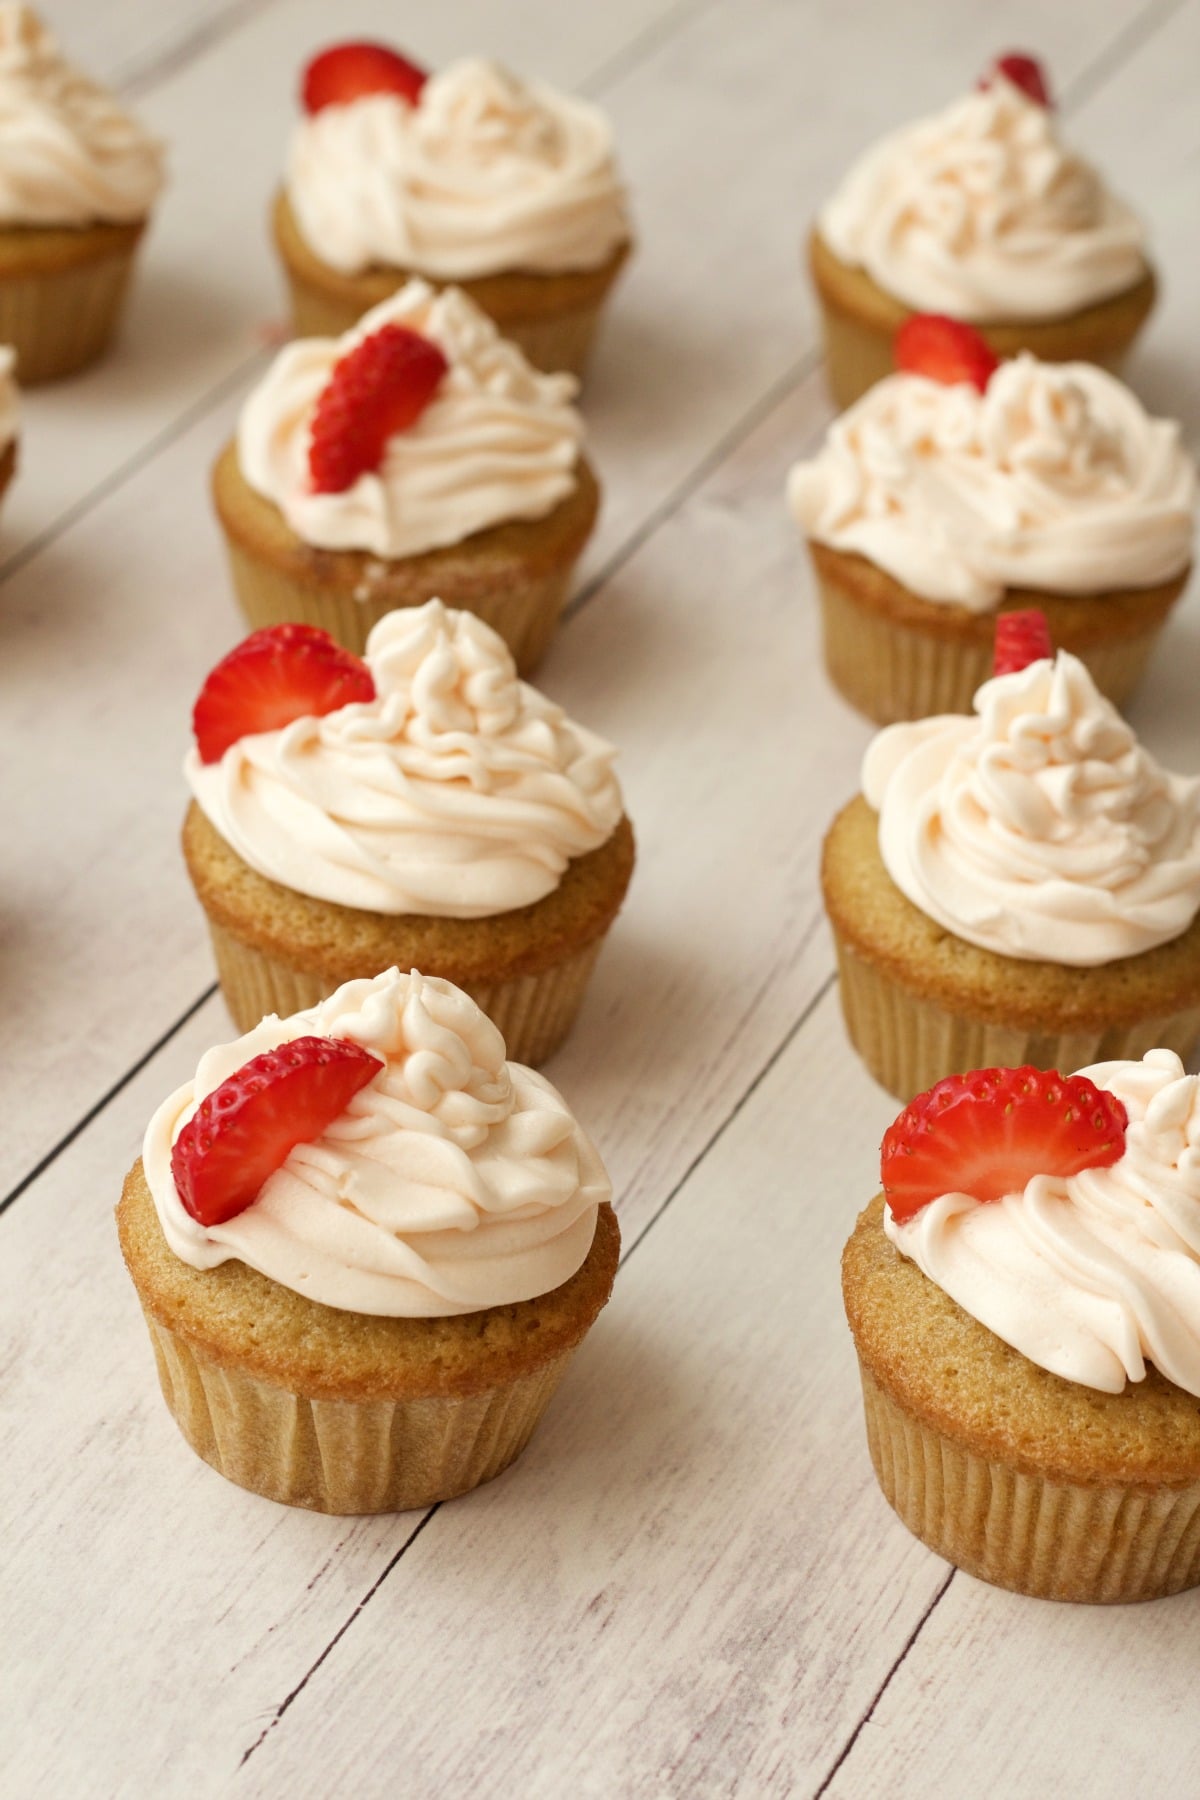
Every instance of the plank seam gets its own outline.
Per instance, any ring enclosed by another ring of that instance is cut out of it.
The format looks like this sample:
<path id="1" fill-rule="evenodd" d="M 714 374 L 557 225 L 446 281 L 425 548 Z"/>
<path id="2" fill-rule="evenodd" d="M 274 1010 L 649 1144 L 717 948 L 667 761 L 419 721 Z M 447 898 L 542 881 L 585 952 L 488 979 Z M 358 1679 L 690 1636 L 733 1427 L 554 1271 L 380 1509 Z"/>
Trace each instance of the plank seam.
<path id="1" fill-rule="evenodd" d="M 240 1770 L 275 1728 L 350 1627 L 387 1579 L 394 1568 L 442 1506 L 439 1501 L 426 1512 L 334 1635 L 301 1679 L 285 1698 L 258 1737 L 243 1753 L 238 1765 Z"/>
<path id="2" fill-rule="evenodd" d="M 204 991 L 146 1051 L 93 1105 L 17 1184 L 0 1202 L 1 1216 L 54 1162 L 190 1020 L 217 991 L 217 983 L 213 982 Z"/>
<path id="3" fill-rule="evenodd" d="M 161 82 L 179 72 L 192 61 L 251 21 L 279 4 L 279 0 L 233 0 L 218 15 L 198 23 L 184 32 L 180 38 L 152 53 L 141 66 L 134 57 L 110 76 L 108 84 L 125 98 L 133 99 L 145 95 Z"/>
<path id="4" fill-rule="evenodd" d="M 714 6 L 718 0 L 677 0 L 677 4 L 631 39 L 628 44 L 616 51 L 579 85 L 579 93 L 590 96 L 602 93 L 617 80 L 636 69 L 639 64 L 674 35 L 680 27 Z"/>
<path id="5" fill-rule="evenodd" d="M 1189 0 L 1151 0 L 1149 4 L 1118 31 L 1112 42 L 1101 50 L 1093 61 L 1084 67 L 1073 80 L 1063 85 L 1062 107 L 1064 111 L 1075 111 L 1088 102 L 1107 82 L 1110 76 L 1124 67 L 1150 38 L 1187 4 Z"/>
<path id="6" fill-rule="evenodd" d="M 928 1621 L 946 1593 L 958 1570 L 952 1566 L 922 1613 L 900 1652 L 873 1697 L 868 1708 L 854 1729 L 836 1760 L 813 1796 L 813 1800 L 821 1800 L 854 1748 L 863 1730 L 871 1720 L 883 1696 L 917 1642 Z"/>

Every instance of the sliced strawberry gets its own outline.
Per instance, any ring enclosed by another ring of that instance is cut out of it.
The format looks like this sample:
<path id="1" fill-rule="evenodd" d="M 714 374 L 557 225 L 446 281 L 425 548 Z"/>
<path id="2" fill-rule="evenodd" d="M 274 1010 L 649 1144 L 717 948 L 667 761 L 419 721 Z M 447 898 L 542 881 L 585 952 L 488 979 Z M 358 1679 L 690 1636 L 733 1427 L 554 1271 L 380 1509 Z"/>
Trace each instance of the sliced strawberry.
<path id="1" fill-rule="evenodd" d="M 996 618 L 993 673 L 998 676 L 1018 672 L 1037 660 L 1053 658 L 1054 649 L 1046 616 L 1038 608 L 1000 613 Z"/>
<path id="2" fill-rule="evenodd" d="M 991 1069 L 947 1077 L 911 1102 L 884 1135 L 881 1150 L 881 1176 L 886 1200 L 895 1221 L 909 1220 L 931 1201 L 950 1193 L 964 1193 L 985 1203 L 1022 1190 L 1033 1176 L 1067 1177 L 1088 1168 L 1109 1166 L 1123 1154 L 1127 1116 L 1122 1102 L 1081 1075 L 1067 1077 L 1026 1066 L 1018 1069 Z"/>
<path id="3" fill-rule="evenodd" d="M 1043 66 L 1036 58 L 1024 53 L 1011 52 L 997 57 L 976 85 L 981 89 L 989 88 L 997 76 L 1002 76 L 1036 104 L 1048 110 L 1054 107 L 1048 76 Z"/>
<path id="4" fill-rule="evenodd" d="M 395 94 L 414 106 L 419 102 L 428 74 L 419 65 L 383 44 L 371 41 L 352 41 L 333 45 L 312 59 L 304 70 L 301 92 L 302 104 L 310 115 L 330 105 L 344 105 L 370 95 L 382 93 Z"/>
<path id="5" fill-rule="evenodd" d="M 288 623 L 256 630 L 216 665 L 205 681 L 193 709 L 193 727 L 202 762 L 217 762 L 231 745 L 244 736 L 278 729 L 301 717 L 320 717 L 353 702 L 368 702 L 376 696 L 373 678 L 365 662 L 337 645 L 327 632 L 304 624 Z"/>
<path id="6" fill-rule="evenodd" d="M 981 392 L 986 390 L 990 377 L 998 366 L 998 359 L 978 332 L 963 322 L 936 314 L 914 314 L 896 332 L 893 348 L 893 360 L 898 370 L 919 375 L 949 385 L 969 381 Z"/>
<path id="7" fill-rule="evenodd" d="M 172 1151 L 172 1172 L 182 1203 L 189 1214 L 205 1227 L 223 1223 L 252 1205 L 268 1178 L 283 1164 L 297 1144 L 318 1139 L 384 1065 L 373 1055 L 350 1041 L 305 1036 L 251 1059 L 204 1099 L 177 1138 Z"/>
<path id="8" fill-rule="evenodd" d="M 389 438 L 413 426 L 433 398 L 449 365 L 440 347 L 411 328 L 389 323 L 365 338 L 335 364 L 329 380 L 318 397 L 312 421 L 309 460 L 313 491 L 320 493 L 342 492 L 363 474 L 380 468 Z"/>

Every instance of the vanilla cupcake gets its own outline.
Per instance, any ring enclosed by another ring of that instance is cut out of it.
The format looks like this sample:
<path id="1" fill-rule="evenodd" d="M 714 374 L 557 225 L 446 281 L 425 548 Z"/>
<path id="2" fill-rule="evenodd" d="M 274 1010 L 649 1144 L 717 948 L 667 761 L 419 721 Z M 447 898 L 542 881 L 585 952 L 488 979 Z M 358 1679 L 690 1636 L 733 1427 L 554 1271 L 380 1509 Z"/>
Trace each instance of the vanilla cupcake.
<path id="1" fill-rule="evenodd" d="M 162 147 L 104 90 L 65 62 L 52 35 L 30 7 L 7 3 L 0 6 L 0 341 L 16 348 L 19 378 L 24 386 L 73 373 L 101 356 L 114 334 L 138 244 L 163 183 Z"/>
<path id="2" fill-rule="evenodd" d="M 416 274 L 436 284 L 458 284 L 539 369 L 582 372 L 602 306 L 630 249 L 630 228 L 607 120 L 598 108 L 479 58 L 463 59 L 428 77 L 411 62 L 379 44 L 347 42 L 320 54 L 306 69 L 302 92 L 304 115 L 293 132 L 284 187 L 275 204 L 273 228 L 291 292 L 294 327 L 299 335 L 338 335 Z"/>
<path id="3" fill-rule="evenodd" d="M 1019 1592 L 1073 1602 L 1133 1602 L 1200 1585 L 1200 1092 L 1174 1052 L 1154 1048 L 1140 1061 L 1106 1061 L 1068 1080 L 1026 1069 L 993 1069 L 947 1080 L 909 1107 L 884 1136 L 883 1193 L 861 1215 L 843 1257 L 843 1294 L 860 1362 L 869 1449 L 883 1493 L 911 1531 L 932 1549 L 974 1576 Z"/>
<path id="4" fill-rule="evenodd" d="M 1055 644 L 1081 657 L 1104 693 L 1121 704 L 1139 679 L 1159 632 L 1190 574 L 1196 503 L 1196 470 L 1173 421 L 1152 419 L 1125 385 L 1090 363 L 1051 364 L 1024 353 L 971 381 L 951 363 L 941 379 L 913 372 L 892 372 L 835 422 L 817 456 L 792 468 L 787 490 L 792 513 L 806 536 L 820 595 L 827 669 L 845 699 L 879 724 L 968 708 L 989 670 L 996 613 L 1035 606 L 1046 615 Z M 941 320 L 915 320 L 946 354 L 970 350 L 969 334 Z"/>
<path id="5" fill-rule="evenodd" d="M 820 212 L 809 245 L 810 267 L 823 314 L 828 380 L 838 405 L 845 408 L 890 371 L 894 334 L 913 312 L 931 312 L 974 323 L 1000 357 L 1028 349 L 1044 360 L 1085 361 L 1117 367 L 1155 302 L 1155 283 L 1137 216 L 1060 137 L 1042 73 L 1028 57 L 1002 58 L 978 88 L 936 115 L 891 133 L 861 157 Z"/>
<path id="6" fill-rule="evenodd" d="M 435 596 L 474 612 L 505 637 L 523 674 L 533 672 L 556 629 L 574 568 L 598 514 L 600 488 L 585 456 L 573 376 L 538 374 L 463 293 L 413 280 L 343 337 L 299 340 L 283 348 L 242 409 L 238 430 L 213 469 L 213 495 L 241 608 L 253 627 L 293 620 L 317 625 L 359 654 L 373 625 L 395 608 L 420 606 Z"/>
<path id="7" fill-rule="evenodd" d="M 1072 1070 L 1101 1057 L 1137 1057 L 1156 1045 L 1188 1056 L 1200 1033 L 1200 779 L 1166 773 L 1149 755 L 1076 658 L 1062 652 L 985 683 L 976 697 L 976 713 L 892 726 L 877 736 L 863 761 L 863 791 L 834 820 L 824 846 L 821 883 L 837 949 L 843 1010 L 850 1039 L 877 1081 L 904 1100 L 960 1069 L 999 1065 Z"/>
<path id="8" fill-rule="evenodd" d="M 469 992 L 499 1026 L 515 1059 L 536 1064 L 551 1054 L 571 1027 L 604 938 L 622 903 L 634 863 L 633 839 L 612 767 L 614 749 L 520 680 L 502 640 L 470 613 L 451 612 L 435 600 L 419 610 L 393 613 L 374 628 L 362 663 L 310 628 L 287 626 L 255 633 L 210 674 L 195 708 L 196 745 L 185 763 L 193 798 L 182 837 L 188 870 L 209 922 L 223 992 L 236 1023 L 245 1030 L 267 1012 L 286 1014 L 311 1005 L 343 983 L 398 963 L 449 979 Z"/>
<path id="9" fill-rule="evenodd" d="M 116 1212 L 122 1249 L 147 1320 L 164 1398 L 189 1445 L 231 1481 L 279 1502 L 334 1513 L 400 1511 L 448 1500 L 497 1475 L 521 1453 L 577 1347 L 610 1295 L 620 1245 L 608 1179 L 595 1149 L 557 1091 L 540 1076 L 506 1059 L 502 1036 L 467 997 L 448 983 L 394 970 L 346 985 L 311 1012 L 265 1019 L 238 1041 L 208 1051 L 191 1079 L 156 1110 Z"/>

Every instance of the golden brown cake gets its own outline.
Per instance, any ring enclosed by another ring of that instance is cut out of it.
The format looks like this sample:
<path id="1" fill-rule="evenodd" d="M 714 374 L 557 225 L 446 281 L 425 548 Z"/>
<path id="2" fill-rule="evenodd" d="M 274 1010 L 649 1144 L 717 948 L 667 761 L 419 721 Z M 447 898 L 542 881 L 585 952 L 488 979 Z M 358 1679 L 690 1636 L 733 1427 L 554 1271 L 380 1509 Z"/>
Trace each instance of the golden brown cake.
<path id="1" fill-rule="evenodd" d="M 352 983 L 314 1012 L 266 1022 L 244 1038 L 206 1053 L 193 1080 L 158 1107 L 116 1210 L 121 1248 L 146 1318 L 164 1398 L 189 1445 L 231 1481 L 285 1504 L 341 1514 L 405 1510 L 450 1499 L 497 1475 L 520 1454 L 582 1339 L 610 1296 L 621 1244 L 608 1180 L 594 1148 L 548 1082 L 504 1060 L 504 1042 L 468 999 L 447 984 L 391 970 L 372 983 Z M 331 1064 L 362 1069 L 330 1100 Z M 436 1168 L 441 1227 L 430 1233 L 430 1171 Z"/>
<path id="2" fill-rule="evenodd" d="M 1134 956 L 1088 968 L 1002 956 L 958 938 L 915 906 L 896 886 L 879 856 L 878 816 L 860 794 L 837 815 L 825 839 L 821 872 L 823 897 L 837 949 L 842 1004 L 848 1035 L 870 1071 L 887 1090 L 906 1100 L 953 1071 L 992 1066 L 1033 1066 L 1069 1071 L 1099 1060 L 1137 1057 L 1156 1045 L 1188 1055 L 1200 1036 L 1200 920 L 1172 941 Z"/>
<path id="3" fill-rule="evenodd" d="M 898 329 L 919 311 L 889 294 L 864 270 L 841 262 L 814 228 L 808 241 L 808 264 L 821 309 L 828 386 L 839 409 L 849 408 L 871 386 L 893 372 L 893 344 Z M 1024 350 L 1047 362 L 1087 361 L 1117 372 L 1155 304 L 1158 282 L 1148 263 L 1139 279 L 1126 291 L 1059 318 L 971 321 L 999 358 L 1010 358 Z"/>
<path id="4" fill-rule="evenodd" d="M 184 820 L 183 849 L 189 875 L 207 917 L 223 994 L 236 1025 L 246 1031 L 267 1013 L 289 1014 L 314 1004 L 346 981 L 376 974 L 392 965 L 446 978 L 469 993 L 504 1034 L 512 1059 L 535 1066 L 550 1056 L 570 1030 L 605 937 L 623 902 L 634 866 L 634 832 L 625 818 L 603 846 L 571 862 L 557 888 L 535 904 L 488 917 L 469 919 L 375 913 L 316 899 L 264 878 L 237 856 L 193 801 Z"/>
<path id="5" fill-rule="evenodd" d="M 145 222 L 134 224 L 101 224 L 63 229 L 15 228 L 0 230 L 0 342 L 12 344 L 18 352 L 18 377 L 23 387 L 62 378 L 92 364 L 110 344 L 123 303 Z"/>
<path id="6" fill-rule="evenodd" d="M 583 376 L 603 307 L 632 249 L 631 240 L 617 247 L 599 267 L 550 273 L 511 271 L 460 280 L 455 284 L 495 322 L 502 336 L 516 343 L 534 366 L 548 372 L 563 370 Z M 298 336 L 338 336 L 349 330 L 361 317 L 423 272 L 414 269 L 374 267 L 361 273 L 345 274 L 323 262 L 300 234 L 285 192 L 279 191 L 272 208 L 272 232 L 288 281 L 293 332 Z"/>
<path id="7" fill-rule="evenodd" d="M 1017 1591 L 1052 1599 L 1095 1602 L 1141 1601 L 1200 1584 L 1200 1409 L 1195 1398 L 1152 1369 L 1118 1393 L 1096 1391 L 1042 1369 L 970 1316 L 887 1240 L 882 1227 L 884 1200 L 880 1194 L 861 1214 L 841 1261 L 844 1303 L 859 1359 L 870 1453 L 884 1495 L 911 1531 L 937 1553 L 979 1578 Z"/>
<path id="8" fill-rule="evenodd" d="M 1123 704 L 1136 687 L 1168 615 L 1190 581 L 1191 564 L 1171 580 L 1146 588 L 1127 588 L 1087 595 L 1057 594 L 1030 588 L 1008 588 L 995 610 L 979 612 L 949 602 L 927 600 L 865 557 L 808 539 L 821 605 L 825 661 L 830 677 L 843 696 L 859 711 L 879 725 L 941 713 L 969 711 L 975 691 L 990 676 L 996 613 L 1037 607 L 1045 615 L 1054 645 L 1073 652 L 1086 664 L 1101 691 L 1117 705 Z"/>
<path id="9" fill-rule="evenodd" d="M 456 544 L 388 561 L 366 551 L 323 549 L 306 543 L 290 528 L 277 507 L 250 488 L 240 472 L 236 444 L 231 442 L 219 456 L 211 478 L 214 504 L 226 541 L 235 591 L 245 617 L 253 628 L 294 620 L 319 626 L 359 655 L 374 624 L 397 607 L 417 607 L 437 596 L 455 608 L 472 611 L 506 639 L 524 675 L 534 672 L 556 630 L 577 560 L 594 526 L 600 503 L 600 487 L 586 458 L 577 463 L 575 489 L 543 519 L 511 520 L 477 531 Z"/>

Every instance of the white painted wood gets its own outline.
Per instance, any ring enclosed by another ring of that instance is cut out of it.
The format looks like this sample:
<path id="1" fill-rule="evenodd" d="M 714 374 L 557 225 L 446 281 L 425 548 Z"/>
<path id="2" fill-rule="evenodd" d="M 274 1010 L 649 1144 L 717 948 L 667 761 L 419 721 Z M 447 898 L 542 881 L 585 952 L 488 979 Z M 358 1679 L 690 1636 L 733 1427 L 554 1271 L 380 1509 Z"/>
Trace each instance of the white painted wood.
<path id="1" fill-rule="evenodd" d="M 338 33 L 385 28 L 437 60 L 489 34 L 514 61 L 595 88 L 614 111 L 643 237 L 587 400 L 611 503 L 590 568 L 618 570 L 571 622 L 546 667 L 547 688 L 620 744 L 641 866 L 578 1030 L 553 1070 L 610 1160 L 628 1244 L 649 1230 L 526 1460 L 493 1488 L 439 1512 L 376 1588 L 418 1521 L 308 1519 L 238 1493 L 194 1460 L 163 1413 L 138 1312 L 116 1254 L 110 1209 L 153 1103 L 227 1027 L 210 1000 L 0 1218 L 0 1533 L 11 1555 L 0 1657 L 0 1750 L 6 1795 L 262 1793 L 813 1794 L 853 1737 L 836 1792 L 924 1792 L 1048 1792 L 1065 1732 L 1086 1792 L 1137 1791 L 1190 1765 L 1188 1602 L 1096 1618 L 1004 1600 L 956 1577 L 857 1738 L 858 1726 L 944 1581 L 944 1569 L 895 1523 L 873 1487 L 835 1264 L 892 1107 L 852 1061 L 829 991 L 752 1093 L 831 968 L 815 892 L 815 852 L 829 813 L 854 782 L 867 731 L 828 691 L 818 667 L 810 582 L 780 500 L 784 472 L 828 418 L 818 373 L 798 374 L 814 340 L 795 260 L 801 227 L 846 155 L 892 120 L 934 103 L 995 46 L 994 8 L 872 9 L 772 2 L 572 8 L 570 31 L 548 0 L 403 9 L 377 3 L 339 12 Z M 5 506 L 7 553 L 55 533 L 0 589 L 0 753 L 6 769 L 0 890 L 4 1187 L 50 1149 L 203 991 L 210 961 L 175 850 L 188 705 L 202 672 L 237 632 L 203 488 L 274 289 L 259 225 L 304 45 L 330 35 L 328 7 L 275 0 L 143 95 L 177 139 L 177 191 L 152 244 L 135 326 L 111 369 L 31 404 L 25 472 Z M 1105 74 L 1078 127 L 1156 222 L 1169 295 L 1139 370 L 1197 435 L 1194 70 L 1200 9 L 1077 0 L 1044 13 L 1024 1 L 1005 12 L 1004 36 L 1039 38 L 1063 75 Z M 1190 616 L 1152 675 L 1141 717 L 1150 741 L 1197 767 Z M 138 33 L 113 30 L 112 57 L 136 57 Z M 245 126 L 235 143 L 213 131 L 228 116 Z"/>

